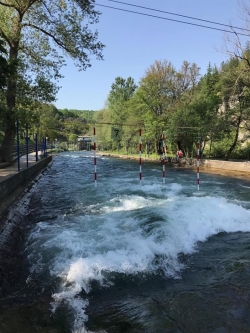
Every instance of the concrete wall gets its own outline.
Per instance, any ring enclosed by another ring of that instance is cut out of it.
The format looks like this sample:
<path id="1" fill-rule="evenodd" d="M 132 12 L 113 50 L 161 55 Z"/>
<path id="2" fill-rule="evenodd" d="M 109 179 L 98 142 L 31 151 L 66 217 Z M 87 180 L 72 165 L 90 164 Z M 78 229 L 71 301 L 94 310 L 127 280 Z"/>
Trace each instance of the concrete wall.
<path id="1" fill-rule="evenodd" d="M 202 159 L 200 162 L 200 166 L 202 167 L 218 169 L 224 170 L 241 172 L 250 173 L 250 162 L 238 162 L 228 161 L 210 160 Z M 186 163 L 187 167 L 189 165 L 195 167 L 198 160 L 194 159 L 182 159 L 181 164 L 185 165 Z"/>
<path id="2" fill-rule="evenodd" d="M 204 160 L 203 164 L 205 167 L 221 169 L 226 170 L 230 170 L 234 171 L 245 172 L 250 173 L 250 162 L 238 162 L 226 161 L 222 161 L 212 160 L 214 161 L 208 160 Z"/>
<path id="3" fill-rule="evenodd" d="M 0 199 L 1 199 L 7 196 L 14 191 L 20 186 L 24 184 L 26 181 L 30 180 L 49 163 L 52 161 L 52 156 L 48 156 L 48 157 L 41 160 L 26 169 L 23 170 L 0 182 Z"/>
<path id="4" fill-rule="evenodd" d="M 232 171 L 250 173 L 250 162 L 247 161 L 245 162 L 221 161 L 217 160 L 201 159 L 200 161 L 200 165 L 201 169 L 203 167 L 209 169 L 215 169 L 227 171 Z M 176 158 L 171 159 L 169 156 L 168 161 L 168 162 L 172 163 L 177 166 L 177 165 L 189 167 L 194 168 L 196 168 L 197 163 L 197 159 L 195 158 L 184 158 L 180 159 L 179 163 L 176 162 Z M 104 156 L 110 156 L 119 158 L 130 159 L 139 159 L 138 155 L 129 156 L 125 155 L 110 154 L 101 152 L 103 153 L 100 153 Z M 143 156 L 143 161 L 155 162 L 159 162 L 159 159 L 148 158 L 147 156 Z"/>

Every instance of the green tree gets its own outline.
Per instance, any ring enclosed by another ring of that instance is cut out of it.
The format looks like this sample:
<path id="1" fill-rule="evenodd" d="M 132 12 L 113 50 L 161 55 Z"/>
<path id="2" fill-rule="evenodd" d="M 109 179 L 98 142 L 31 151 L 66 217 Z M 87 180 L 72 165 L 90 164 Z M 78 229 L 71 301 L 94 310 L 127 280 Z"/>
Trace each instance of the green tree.
<path id="1" fill-rule="evenodd" d="M 165 61 L 157 61 L 146 70 L 145 75 L 141 80 L 138 90 L 141 100 L 144 104 L 144 118 L 147 129 L 150 131 L 155 152 L 157 152 L 159 148 L 159 140 L 161 140 L 162 131 L 164 131 L 174 123 L 171 120 L 182 101 L 183 95 L 187 96 L 188 92 L 192 94 L 198 78 L 199 76 L 199 67 L 195 64 L 191 64 L 185 61 L 183 63 L 181 68 L 178 72 L 169 61 L 163 60 Z M 180 126 L 175 122 L 177 127 Z"/>
<path id="2" fill-rule="evenodd" d="M 239 141 L 239 135 L 242 130 L 247 129 L 247 125 L 250 120 L 250 73 L 247 62 L 243 60 L 240 61 L 238 57 L 234 57 L 229 60 L 222 68 L 223 72 L 221 80 L 222 80 L 223 114 L 224 122 L 227 126 L 226 132 L 228 135 L 229 140 L 228 144 L 229 146 L 225 154 L 225 158 L 228 159 L 236 147 Z M 248 55 L 243 56 L 245 57 L 249 57 L 249 51 L 247 51 Z M 248 135 L 246 138 L 250 137 Z"/>
<path id="3" fill-rule="evenodd" d="M 94 113 L 94 122 L 100 123 L 96 130 L 97 131 L 96 136 L 98 145 L 100 145 L 103 150 L 108 149 L 108 150 L 112 149 L 113 143 L 112 139 L 111 138 L 111 122 L 112 124 L 111 118 L 110 109 L 103 109 Z"/>
<path id="4" fill-rule="evenodd" d="M 7 55 L 7 51 L 5 47 L 4 42 L 1 38 L 0 40 L 0 88 L 2 91 L 5 87 L 6 89 L 7 82 L 7 78 L 9 74 L 9 68 L 8 63 L 6 57 Z"/>
<path id="5" fill-rule="evenodd" d="M 6 59 L 7 53 L 7 51 L 5 47 L 4 42 L 1 38 L 0 41 L 0 131 L 2 131 L 3 127 L 3 121 L 4 115 L 6 111 L 6 106 L 5 95 L 4 93 L 6 89 L 8 74 L 9 76 L 9 68 L 8 63 Z M 2 136 L 3 138 L 2 132 L 0 132 L 0 138 L 2 142 Z"/>
<path id="6" fill-rule="evenodd" d="M 137 87 L 132 77 L 127 77 L 129 78 L 125 79 L 121 77 L 116 77 L 114 83 L 112 84 L 110 92 L 108 98 L 108 106 L 111 112 L 111 118 L 113 122 L 116 122 L 121 123 L 125 121 L 126 121 L 127 116 L 126 115 L 126 103 L 133 95 Z"/>
<path id="7" fill-rule="evenodd" d="M 78 142 L 77 141 L 78 135 L 74 134 L 70 134 L 69 137 L 69 142 L 74 143 Z"/>
<path id="8" fill-rule="evenodd" d="M 56 83 L 60 76 L 60 69 L 64 62 L 63 55 L 69 55 L 75 62 L 76 66 L 83 70 L 90 66 L 90 59 L 89 54 L 95 55 L 98 59 L 102 59 L 102 53 L 103 45 L 97 40 L 98 36 L 97 32 L 92 32 L 87 25 L 97 23 L 99 14 L 94 8 L 94 3 L 88 0 L 68 1 L 46 0 L 42 1 L 36 0 L 24 0 L 20 1 L 10 0 L 0 1 L 0 33 L 7 44 L 8 58 L 9 65 L 12 69 L 11 74 L 7 80 L 6 102 L 7 106 L 7 111 L 4 118 L 5 134 L 0 153 L 0 159 L 3 161 L 10 161 L 15 137 L 15 119 L 18 115 L 17 111 L 23 107 L 23 100 L 24 92 L 28 91 L 28 97 L 31 99 L 35 98 L 41 102 L 52 102 L 56 92 Z"/>
<path id="9" fill-rule="evenodd" d="M 199 127 L 199 132 L 202 137 L 203 141 L 203 145 L 200 150 L 203 150 L 206 146 L 210 142 L 209 157 L 211 153 L 211 148 L 214 141 L 221 139 L 223 128 L 223 124 L 222 119 L 220 116 L 220 109 L 222 104 L 221 91 L 221 81 L 220 83 L 221 74 L 216 66 L 212 67 L 210 63 L 209 63 L 206 74 L 202 77 L 198 84 L 194 98 L 191 105 L 193 116 L 196 120 L 193 122 L 195 126 Z"/>

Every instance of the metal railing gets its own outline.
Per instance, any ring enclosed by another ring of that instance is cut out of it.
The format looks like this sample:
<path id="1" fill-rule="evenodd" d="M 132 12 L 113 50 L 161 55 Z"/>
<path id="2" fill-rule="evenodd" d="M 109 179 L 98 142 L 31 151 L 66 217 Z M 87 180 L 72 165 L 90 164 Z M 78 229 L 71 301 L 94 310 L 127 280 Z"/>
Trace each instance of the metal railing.
<path id="1" fill-rule="evenodd" d="M 29 165 L 29 161 L 32 153 L 36 153 L 34 155 L 36 162 L 37 160 L 38 162 L 39 158 L 43 158 L 47 157 L 47 143 L 45 139 L 41 142 L 34 141 L 36 142 L 29 142 L 27 139 L 25 144 L 18 144 L 11 146 L 4 146 L 0 147 L 3 149 L 7 148 L 12 150 L 12 159 L 10 163 L 16 162 L 17 160 L 17 167 L 19 172 L 20 170 L 20 159 L 24 157 L 26 157 L 26 166 L 28 169 Z"/>

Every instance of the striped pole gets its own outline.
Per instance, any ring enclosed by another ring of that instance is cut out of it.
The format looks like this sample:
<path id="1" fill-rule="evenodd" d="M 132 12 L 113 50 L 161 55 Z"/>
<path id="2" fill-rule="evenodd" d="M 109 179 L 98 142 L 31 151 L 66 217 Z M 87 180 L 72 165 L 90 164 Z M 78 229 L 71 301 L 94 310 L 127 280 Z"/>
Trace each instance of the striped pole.
<path id="1" fill-rule="evenodd" d="M 163 168 L 162 170 L 163 184 L 165 184 L 165 178 L 166 174 L 165 170 L 166 156 L 165 157 L 166 151 L 165 136 L 163 132 L 162 134 L 162 168 Z"/>
<path id="2" fill-rule="evenodd" d="M 96 129 L 94 126 L 93 130 L 94 138 L 94 175 L 95 187 L 97 187 L 97 176 L 96 161 Z"/>
<path id="3" fill-rule="evenodd" d="M 143 130 L 139 129 L 139 161 L 140 169 L 139 173 L 140 185 L 142 185 L 142 139 L 141 137 L 142 131 Z"/>
<path id="4" fill-rule="evenodd" d="M 199 186 L 200 182 L 199 175 L 200 159 L 200 145 L 198 141 L 197 144 L 197 189 L 199 192 Z"/>

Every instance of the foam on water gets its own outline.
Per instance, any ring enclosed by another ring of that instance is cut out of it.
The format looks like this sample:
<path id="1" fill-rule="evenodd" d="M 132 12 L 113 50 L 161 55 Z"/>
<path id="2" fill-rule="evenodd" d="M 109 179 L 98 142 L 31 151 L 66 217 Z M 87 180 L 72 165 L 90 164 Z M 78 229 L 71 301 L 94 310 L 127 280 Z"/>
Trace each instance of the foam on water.
<path id="1" fill-rule="evenodd" d="M 74 326 L 75 332 L 79 331 L 85 332 L 84 324 L 88 319 L 85 310 L 89 303 L 88 295 L 94 282 L 106 287 L 112 286 L 117 276 L 121 274 L 130 275 L 162 274 L 169 278 L 181 278 L 181 272 L 184 267 L 179 258 L 180 253 L 191 254 L 196 250 L 197 242 L 204 242 L 210 237 L 221 232 L 250 232 L 250 211 L 242 206 L 240 201 L 233 201 L 221 196 L 208 196 L 204 190 L 193 195 L 195 187 L 195 181 L 192 186 L 178 183 L 175 179 L 167 184 L 155 183 L 150 176 L 143 186 L 129 182 L 130 173 L 126 182 L 122 187 L 114 181 L 103 185 L 96 190 L 86 192 L 82 203 L 78 203 L 69 213 L 58 215 L 53 219 L 41 221 L 37 224 L 30 236 L 27 247 L 27 251 L 34 270 L 41 266 L 48 267 L 52 277 L 61 277 L 61 286 L 53 295 L 54 301 L 53 306 L 54 310 L 63 302 L 68 304 L 76 313 Z"/>
<path id="2" fill-rule="evenodd" d="M 47 259 L 50 266 L 50 272 L 52 276 L 60 276 L 62 280 L 61 290 L 54 294 L 54 308 L 62 301 L 66 301 L 77 312 L 75 327 L 88 320 L 84 310 L 88 304 L 87 294 L 91 291 L 91 282 L 95 281 L 104 286 L 110 286 L 113 282 L 112 277 L 119 273 L 126 274 L 155 273 L 159 270 L 163 272 L 166 277 L 179 277 L 179 273 L 183 267 L 178 260 L 178 253 L 190 254 L 195 251 L 197 242 L 204 241 L 209 237 L 220 232 L 250 231 L 250 212 L 240 206 L 218 197 L 192 197 L 178 196 L 167 199 L 146 198 L 138 196 L 125 196 L 109 200 L 102 208 L 103 215 L 77 216 L 77 224 L 71 225 L 71 220 L 64 219 L 62 228 L 60 219 L 55 223 L 39 223 L 31 236 L 36 242 L 31 244 L 33 255 L 39 250 L 39 255 L 43 256 L 43 263 Z M 83 289 L 85 293 L 85 298 L 77 296 Z M 56 253 L 54 258 L 48 257 L 48 253 Z"/>

